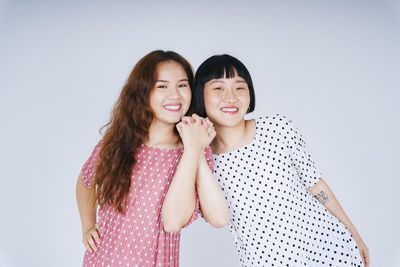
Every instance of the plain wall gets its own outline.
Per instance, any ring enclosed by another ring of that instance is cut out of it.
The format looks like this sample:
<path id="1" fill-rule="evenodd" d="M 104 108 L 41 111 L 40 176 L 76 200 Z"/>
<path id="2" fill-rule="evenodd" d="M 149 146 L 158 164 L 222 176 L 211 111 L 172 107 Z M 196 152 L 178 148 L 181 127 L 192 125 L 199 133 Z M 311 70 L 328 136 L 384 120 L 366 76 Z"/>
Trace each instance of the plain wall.
<path id="1" fill-rule="evenodd" d="M 199 1 L 195 2 L 183 1 L 95 1 L 83 3 L 76 1 L 2 1 L 0 5 L 0 90 L 1 140 L 0 159 L 1 173 L 0 266 L 81 266 L 84 250 L 81 240 L 80 222 L 75 197 L 75 183 L 81 167 L 100 137 L 98 129 L 107 122 L 114 103 L 132 67 L 143 56 L 154 49 L 173 50 L 183 55 L 197 68 L 202 61 L 213 54 L 228 53 L 239 58 L 248 68 L 253 78 L 257 97 L 256 111 L 248 118 L 277 113 L 283 114 L 293 119 L 301 130 L 312 154 L 327 181 L 369 247 L 373 266 L 399 267 L 400 239 L 399 191 L 398 166 L 399 162 L 400 38 L 400 1 Z M 240 266 L 228 228 L 215 230 L 200 219 L 182 232 L 181 253 L 181 266 Z"/>

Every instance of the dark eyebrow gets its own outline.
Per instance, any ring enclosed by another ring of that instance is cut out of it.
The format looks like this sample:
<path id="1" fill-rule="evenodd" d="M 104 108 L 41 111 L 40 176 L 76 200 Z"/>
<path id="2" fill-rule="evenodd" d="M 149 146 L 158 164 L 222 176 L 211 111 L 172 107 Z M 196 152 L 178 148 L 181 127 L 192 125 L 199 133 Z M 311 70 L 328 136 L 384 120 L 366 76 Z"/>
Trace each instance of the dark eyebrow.
<path id="1" fill-rule="evenodd" d="M 165 83 L 169 83 L 169 81 L 165 80 L 157 80 L 156 83 L 158 82 Z M 187 80 L 189 79 L 185 78 L 180 80 L 177 82 L 189 81 Z"/>
<path id="2" fill-rule="evenodd" d="M 224 83 L 225 81 L 221 79 L 215 79 L 211 81 L 210 84 L 217 83 Z M 240 80 L 236 80 L 235 83 L 242 83 L 247 84 L 247 82 L 243 79 L 238 79 Z"/>
<path id="3" fill-rule="evenodd" d="M 239 83 L 243 83 L 247 84 L 248 83 L 244 80 L 238 80 L 234 82 Z"/>
<path id="4" fill-rule="evenodd" d="M 221 79 L 215 79 L 211 81 L 210 84 L 216 83 L 220 83 L 218 82 L 223 83 L 225 82 Z"/>

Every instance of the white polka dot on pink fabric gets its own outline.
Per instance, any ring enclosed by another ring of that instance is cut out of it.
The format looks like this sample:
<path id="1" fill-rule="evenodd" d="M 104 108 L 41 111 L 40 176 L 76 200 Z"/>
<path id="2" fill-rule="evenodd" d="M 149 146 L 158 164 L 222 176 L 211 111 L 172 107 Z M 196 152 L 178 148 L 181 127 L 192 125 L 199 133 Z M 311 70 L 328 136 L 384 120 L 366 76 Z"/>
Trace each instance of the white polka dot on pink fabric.
<path id="1" fill-rule="evenodd" d="M 110 206 L 106 206 L 98 212 L 98 222 L 101 241 L 96 252 L 85 252 L 83 266 L 112 266 L 116 265 L 125 266 L 179 266 L 179 252 L 180 232 L 174 233 L 168 233 L 163 230 L 163 224 L 161 220 L 161 208 L 170 183 L 183 152 L 183 148 L 175 149 L 160 149 L 142 145 L 136 156 L 136 164 L 132 173 L 131 187 L 128 197 L 128 204 L 125 215 L 119 214 Z M 81 170 L 84 185 L 89 188 L 93 180 L 97 160 L 102 144 L 102 139 L 96 146 Z M 205 151 L 207 161 L 212 171 L 214 167 L 211 149 L 207 147 Z M 186 227 L 198 217 L 199 203 L 196 195 L 196 209 Z"/>

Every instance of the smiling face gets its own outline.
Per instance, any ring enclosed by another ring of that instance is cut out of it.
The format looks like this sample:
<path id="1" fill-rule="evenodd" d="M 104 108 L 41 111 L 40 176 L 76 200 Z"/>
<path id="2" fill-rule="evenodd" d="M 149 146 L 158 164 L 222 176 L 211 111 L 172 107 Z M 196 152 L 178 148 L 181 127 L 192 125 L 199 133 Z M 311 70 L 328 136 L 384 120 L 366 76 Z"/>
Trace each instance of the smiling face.
<path id="1" fill-rule="evenodd" d="M 181 119 L 186 113 L 190 105 L 191 93 L 188 78 L 182 66 L 178 63 L 174 61 L 166 61 L 158 64 L 157 69 L 157 79 L 154 87 L 152 90 L 150 97 L 150 107 L 154 115 L 153 123 L 174 124 L 180 121 Z"/>
<path id="2" fill-rule="evenodd" d="M 250 97 L 248 85 L 245 80 L 235 73 L 234 78 L 228 78 L 212 79 L 204 84 L 204 103 L 207 115 L 216 125 L 228 127 L 236 126 L 243 122 L 245 114 L 246 114 L 250 104 Z"/>

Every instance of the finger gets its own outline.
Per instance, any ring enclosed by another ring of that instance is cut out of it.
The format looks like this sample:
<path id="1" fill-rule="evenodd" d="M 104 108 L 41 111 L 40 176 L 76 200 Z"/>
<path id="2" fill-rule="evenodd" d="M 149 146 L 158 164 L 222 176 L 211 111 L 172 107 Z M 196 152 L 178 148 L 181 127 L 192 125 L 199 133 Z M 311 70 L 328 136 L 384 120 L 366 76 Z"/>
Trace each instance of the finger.
<path id="1" fill-rule="evenodd" d="M 85 247 L 89 252 L 93 252 L 93 251 L 88 243 L 86 239 L 84 239 L 83 242 Z"/>
<path id="2" fill-rule="evenodd" d="M 186 123 L 182 122 L 179 122 L 176 127 L 177 127 L 178 131 L 183 129 L 185 127 Z"/>
<path id="3" fill-rule="evenodd" d="M 92 236 L 98 245 L 100 242 L 100 238 L 97 230 L 95 230 L 91 232 L 91 236 Z"/>
<path id="4" fill-rule="evenodd" d="M 369 262 L 367 252 L 366 254 L 364 250 L 363 253 L 362 257 L 363 255 L 362 259 L 363 257 L 364 266 L 368 266 L 369 264 Z"/>
<path id="5" fill-rule="evenodd" d="M 194 121 L 198 124 L 202 124 L 202 118 L 196 114 L 193 114 L 192 117 L 193 121 Z"/>
<path id="6" fill-rule="evenodd" d="M 210 126 L 213 126 L 213 122 L 207 117 L 206 116 L 206 120 Z"/>
<path id="7" fill-rule="evenodd" d="M 209 135 L 211 134 L 212 130 L 214 127 L 213 128 L 213 123 L 207 118 L 205 119 L 204 120 L 203 125 L 205 125 L 205 126 L 208 130 L 209 131 Z"/>
<path id="8" fill-rule="evenodd" d="M 181 118 L 182 122 L 189 124 L 189 123 L 193 123 L 193 121 L 192 117 L 186 116 L 185 116 Z"/>
<path id="9" fill-rule="evenodd" d="M 202 123 L 201 118 L 198 116 L 194 114 L 193 116 L 192 114 L 192 121 L 197 124 L 201 125 Z"/>
<path id="10" fill-rule="evenodd" d="M 210 137 L 211 135 L 215 135 L 215 128 L 213 126 L 209 126 L 208 130 L 209 132 Z"/>
<path id="11" fill-rule="evenodd" d="M 216 132 L 214 128 L 212 128 L 212 130 L 209 136 L 210 136 L 211 140 L 210 142 L 215 138 L 216 134 Z"/>
<path id="12" fill-rule="evenodd" d="M 194 114 L 193 113 L 191 117 L 194 119 L 200 119 L 201 117 L 195 113 Z"/>
<path id="13" fill-rule="evenodd" d="M 366 261 L 369 267 L 370 263 L 370 258 L 369 253 L 370 252 L 366 251 Z"/>
<path id="14" fill-rule="evenodd" d="M 176 127 L 178 132 L 181 137 L 182 135 L 182 128 L 184 127 L 184 123 L 182 122 L 181 122 L 177 124 Z"/>
<path id="15" fill-rule="evenodd" d="M 200 118 L 201 122 L 201 123 L 205 128 L 209 130 L 210 126 L 207 121 L 203 118 Z"/>
<path id="16" fill-rule="evenodd" d="M 99 227 L 97 223 L 96 222 L 95 227 L 99 232 Z"/>
<path id="17" fill-rule="evenodd" d="M 91 235 L 87 238 L 87 240 L 91 248 L 95 251 L 97 251 L 97 248 L 95 244 L 94 240 Z"/>

